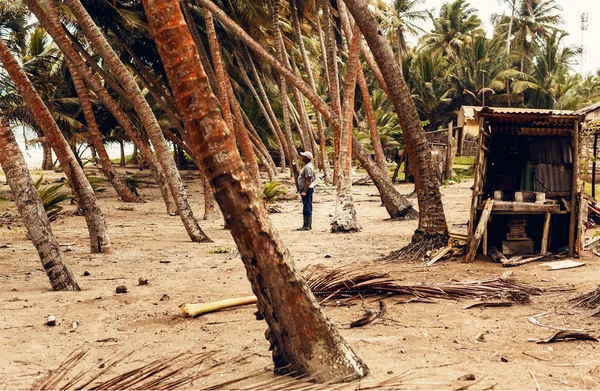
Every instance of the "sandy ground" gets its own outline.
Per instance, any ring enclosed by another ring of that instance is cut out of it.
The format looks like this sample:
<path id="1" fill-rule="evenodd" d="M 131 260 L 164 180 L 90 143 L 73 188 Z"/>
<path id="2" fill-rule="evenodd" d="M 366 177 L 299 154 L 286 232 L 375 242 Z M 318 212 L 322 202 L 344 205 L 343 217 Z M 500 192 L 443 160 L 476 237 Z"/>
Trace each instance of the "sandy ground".
<path id="1" fill-rule="evenodd" d="M 83 290 L 76 293 L 53 292 L 20 220 L 3 178 L 0 190 L 0 247 L 0 278 L 0 388 L 27 388 L 77 348 L 90 349 L 83 366 L 94 366 L 120 353 L 135 351 L 121 366 L 126 369 L 184 351 L 219 350 L 222 361 L 249 354 L 243 362 L 223 367 L 211 376 L 187 386 L 193 388 L 237 377 L 269 365 L 271 360 L 264 334 L 267 324 L 254 318 L 255 305 L 209 314 L 197 319 L 183 319 L 177 305 L 186 302 L 210 301 L 252 294 L 243 266 L 229 232 L 224 230 L 222 221 L 201 221 L 202 228 L 215 242 L 211 244 L 190 243 L 179 218 L 167 216 L 156 188 L 146 183 L 140 190 L 147 203 L 131 205 L 118 201 L 109 186 L 98 196 L 112 237 L 113 253 L 106 255 L 90 255 L 84 218 L 73 214 L 74 207 L 68 204 L 62 217 L 52 225 L 60 243 L 70 245 L 65 257 Z M 327 306 L 325 311 L 347 341 L 372 370 L 368 380 L 379 381 L 403 374 L 403 389 L 519 389 L 591 389 L 600 387 L 600 344 L 586 340 L 539 345 L 527 339 L 551 337 L 559 328 L 586 329 L 595 333 L 600 320 L 570 306 L 568 299 L 597 288 L 600 269 L 598 258 L 586 252 L 584 267 L 550 272 L 535 262 L 512 269 L 514 279 L 544 288 L 571 286 L 573 291 L 549 292 L 527 304 L 503 308 L 462 308 L 473 301 L 438 301 L 434 303 L 404 303 L 398 298 L 386 298 L 388 312 L 382 321 L 362 328 L 349 329 L 350 322 L 363 316 L 363 306 Z M 269 217 L 301 268 L 315 263 L 333 267 L 345 265 L 388 271 L 404 284 L 476 280 L 498 277 L 507 270 L 482 258 L 471 264 L 445 260 L 431 267 L 403 262 L 383 263 L 375 259 L 407 244 L 417 222 L 391 222 L 377 200 L 375 186 L 358 186 L 354 188 L 357 211 L 363 231 L 352 234 L 331 234 L 328 230 L 336 193 L 331 187 L 317 190 L 312 232 L 294 232 L 301 223 L 300 201 L 279 202 L 282 212 Z M 452 231 L 465 233 L 470 201 L 470 181 L 442 189 L 446 213 Z M 202 196 L 196 172 L 183 173 L 197 216 L 202 216 Z M 58 325 L 50 328 L 44 324 L 48 314 L 56 315 Z M 130 293 L 118 295 L 114 292 L 117 285 L 126 285 Z M 402 193 L 411 193 L 412 185 L 397 185 Z M 537 314 L 541 326 L 532 324 L 527 318 Z M 138 277 L 148 278 L 150 285 L 138 286 Z M 466 374 L 473 374 L 475 380 L 458 380 Z M 77 330 L 72 329 L 72 321 L 78 321 Z M 133 211 L 117 209 L 133 206 Z"/>

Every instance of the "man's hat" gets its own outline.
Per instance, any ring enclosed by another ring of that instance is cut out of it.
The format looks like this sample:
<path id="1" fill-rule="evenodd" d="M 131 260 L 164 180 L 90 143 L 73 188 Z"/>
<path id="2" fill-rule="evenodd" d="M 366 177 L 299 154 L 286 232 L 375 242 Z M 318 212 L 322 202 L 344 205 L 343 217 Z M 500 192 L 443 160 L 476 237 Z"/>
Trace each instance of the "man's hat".
<path id="1" fill-rule="evenodd" d="M 313 155 L 312 153 L 308 151 L 305 151 L 300 153 L 301 156 L 304 156 L 310 159 L 311 160 L 313 159 Z"/>

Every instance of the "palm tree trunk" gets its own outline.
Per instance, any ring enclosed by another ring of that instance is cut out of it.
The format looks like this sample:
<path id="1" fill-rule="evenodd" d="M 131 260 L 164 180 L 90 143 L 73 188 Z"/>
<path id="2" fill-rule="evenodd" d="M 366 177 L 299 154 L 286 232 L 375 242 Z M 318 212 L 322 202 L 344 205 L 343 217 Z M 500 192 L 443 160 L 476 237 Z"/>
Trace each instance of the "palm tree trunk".
<path id="1" fill-rule="evenodd" d="M 126 167 L 126 157 L 125 152 L 124 141 L 123 140 L 119 140 L 120 154 L 120 159 L 119 166 L 122 167 Z"/>
<path id="2" fill-rule="evenodd" d="M 240 111 L 243 118 L 244 123 L 249 132 L 248 134 L 252 142 L 264 157 L 265 160 L 263 160 L 269 174 L 270 180 L 274 180 L 277 172 L 277 168 L 268 150 L 262 141 L 252 123 L 249 119 L 244 111 L 240 107 Z"/>
<path id="3" fill-rule="evenodd" d="M 362 69 L 359 69 L 358 80 L 362 97 L 362 102 L 364 107 L 374 152 L 376 162 L 381 171 L 387 175 L 387 169 L 384 151 L 381 142 L 381 138 L 377 126 L 374 110 L 372 106 L 368 87 Z"/>
<path id="4" fill-rule="evenodd" d="M 368 369 L 356 356 L 329 322 L 300 275 L 294 269 L 291 256 L 276 236 L 268 219 L 263 205 L 257 195 L 257 189 L 247 175 L 228 128 L 219 113 L 216 99 L 212 93 L 190 34 L 176 0 L 144 0 L 143 5 L 166 72 L 181 111 L 185 117 L 195 149 L 204 156 L 203 160 L 211 182 L 217 193 L 217 199 L 239 249 L 255 294 L 258 298 L 259 310 L 269 325 L 269 337 L 274 347 L 274 356 L 278 369 L 289 365 L 288 370 L 298 375 L 307 374 L 319 381 L 358 378 L 367 375 Z"/>
<path id="5" fill-rule="evenodd" d="M 94 193 L 82 169 L 50 113 L 25 73 L 2 40 L 0 40 L 0 60 L 22 96 L 40 129 L 43 129 L 46 139 L 50 144 L 73 187 L 80 207 L 84 213 L 90 237 L 90 248 L 92 253 L 110 253 L 111 246 L 110 239 L 102 211 L 97 203 Z"/>
<path id="6" fill-rule="evenodd" d="M 190 8 L 189 5 L 188 0 L 180 0 L 180 6 L 182 10 L 187 24 L 193 39 L 195 43 L 202 62 L 203 66 L 208 77 L 213 91 L 218 91 L 217 81 L 215 73 L 210 63 L 209 58 L 204 47 Z"/>
<path id="7" fill-rule="evenodd" d="M 389 93 L 386 81 L 385 80 L 379 67 L 367 45 L 361 40 L 361 52 L 364 58 L 380 86 L 386 93 L 389 97 Z M 347 15 L 348 19 L 351 15 L 350 16 L 343 0 L 338 1 L 338 5 L 340 17 L 345 18 Z M 400 70 L 400 74 L 402 74 L 402 70 Z"/>
<path id="8" fill-rule="evenodd" d="M 370 157 L 367 152 L 357 139 L 353 135 L 352 142 L 353 155 L 358 159 L 361 165 L 367 172 L 369 176 L 373 181 L 379 192 L 384 206 L 391 219 L 404 221 L 405 220 L 413 220 L 418 218 L 418 213 L 414 209 L 409 201 L 402 195 L 398 191 L 394 186 L 386 171 L 382 171 Z"/>
<path id="9" fill-rule="evenodd" d="M 441 198 L 439 179 L 435 175 L 434 165 L 428 144 L 409 90 L 400 74 L 398 65 L 389 44 L 380 33 L 377 21 L 367 7 L 367 3 L 363 0 L 345 0 L 346 5 L 353 16 L 356 23 L 360 28 L 385 78 L 392 102 L 398 115 L 403 131 L 409 158 L 415 169 L 413 171 L 418 198 L 420 212 L 418 229 L 412 241 L 433 237 L 441 237 L 442 241 L 446 241 L 448 236 L 448 230 Z"/>
<path id="10" fill-rule="evenodd" d="M 369 91 L 362 67 L 359 66 L 358 81 L 361 92 L 363 105 L 364 107 L 375 156 L 375 160 L 382 172 L 387 174 L 387 170 L 385 162 L 385 156 L 383 150 L 379 133 L 377 127 L 374 110 L 371 103 Z M 346 8 L 342 0 L 339 4 L 340 10 L 340 16 L 342 28 L 348 42 L 352 40 L 353 35 L 349 17 L 346 11 Z"/>
<path id="11" fill-rule="evenodd" d="M 291 87 L 292 94 L 294 98 L 294 105 L 301 125 L 297 128 L 304 150 L 309 151 L 315 156 L 317 151 L 313 151 L 309 136 L 309 132 L 312 132 L 308 119 L 302 96 L 296 88 Z M 290 58 L 290 56 L 286 49 L 282 37 L 280 45 L 284 50 L 284 63 L 294 74 L 299 75 L 294 57 Z"/>
<path id="12" fill-rule="evenodd" d="M 292 0 L 289 0 L 290 11 L 292 15 L 292 19 L 295 37 L 299 47 L 303 65 L 309 80 L 309 85 L 316 91 L 312 69 L 305 46 L 299 21 L 299 13 L 297 8 Z M 313 153 L 316 158 L 320 155 L 314 139 L 314 134 L 312 128 L 309 135 L 313 149 Z M 327 174 L 328 168 L 325 163 L 327 163 L 321 157 L 326 155 L 321 155 L 320 164 L 326 174 Z M 322 126 L 319 113 L 316 113 L 317 127 Z M 307 121 L 310 128 L 310 121 Z M 318 158 L 314 161 L 319 162 Z"/>
<path id="13" fill-rule="evenodd" d="M 42 170 L 52 170 L 53 168 L 53 161 L 52 150 L 48 142 L 44 140 L 42 143 L 43 156 L 42 165 Z"/>
<path id="14" fill-rule="evenodd" d="M 74 276 L 64 262 L 61 250 L 48 219 L 41 200 L 36 190 L 27 166 L 13 134 L 9 129 L 3 118 L 0 118 L 0 164 L 10 188 L 17 206 L 27 230 L 28 236 L 32 241 L 38 252 L 43 267 L 50 281 L 53 290 L 60 291 L 80 290 Z"/>
<path id="15" fill-rule="evenodd" d="M 316 110 L 318 132 L 322 158 L 325 175 L 325 180 L 327 184 L 332 182 L 330 165 L 328 157 L 325 134 L 324 133 L 324 126 L 321 114 Z M 329 85 L 329 74 L 327 64 L 327 55 L 325 47 L 324 37 L 319 17 L 320 1 L 316 0 L 315 2 L 316 8 L 316 12 L 315 17 L 320 49 L 323 60 L 323 65 L 325 72 L 326 84 Z M 313 84 L 311 85 L 316 94 L 316 86 L 313 79 Z"/>
<path id="16" fill-rule="evenodd" d="M 79 0 L 65 0 L 78 22 L 79 26 L 103 60 L 126 92 L 132 105 L 145 129 L 151 141 L 160 164 L 165 173 L 166 179 L 175 202 L 181 219 L 191 240 L 195 242 L 209 242 L 210 240 L 202 230 L 194 218 L 192 209 L 188 201 L 187 194 L 180 176 L 163 134 L 151 109 L 135 80 L 110 46 L 100 30 L 95 24 Z"/>
<path id="17" fill-rule="evenodd" d="M 354 35 L 349 47 L 348 63 L 345 76 L 342 119 L 342 125 L 340 134 L 339 167 L 337 185 L 337 197 L 334 217 L 331 226 L 331 232 L 353 232 L 359 230 L 356 214 L 353 202 L 351 169 L 352 157 L 352 138 L 354 103 L 354 98 L 356 87 L 357 74 L 359 66 L 359 55 L 360 53 L 359 44 L 361 37 L 358 27 L 355 27 Z"/>
<path id="18" fill-rule="evenodd" d="M 291 129 L 291 123 L 289 110 L 287 82 L 285 78 L 280 76 L 279 81 L 283 117 L 286 140 L 289 148 L 288 149 L 287 154 L 290 161 L 291 173 L 295 181 L 299 174 L 297 163 L 298 156 Z M 268 7 L 271 18 L 273 32 L 277 58 L 281 64 L 285 64 L 284 59 L 285 53 L 285 49 L 282 45 L 281 33 L 279 23 L 279 12 L 280 0 L 267 0 Z"/>
<path id="19" fill-rule="evenodd" d="M 337 116 L 341 117 L 340 89 L 339 82 L 339 73 L 337 61 L 337 50 L 334 33 L 329 1 L 319 0 L 317 1 L 323 1 L 322 5 L 324 25 L 325 46 L 327 53 L 327 68 L 329 84 L 329 89 L 328 89 L 332 107 Z M 334 176 L 333 181 L 336 185 L 339 176 L 340 144 L 340 130 L 334 129 Z"/>
<path id="20" fill-rule="evenodd" d="M 141 202 L 138 196 L 132 192 L 122 180 L 112 166 L 110 159 L 102 141 L 100 132 L 94 115 L 92 106 L 90 102 L 88 92 L 81 76 L 70 60 L 66 59 L 71 74 L 73 83 L 76 90 L 87 125 L 88 131 L 94 147 L 98 154 L 101 166 L 101 170 L 107 180 L 110 182 L 120 198 L 126 202 Z"/>
<path id="21" fill-rule="evenodd" d="M 248 51 L 246 49 L 246 57 L 251 67 L 251 73 L 254 80 L 257 85 L 259 94 L 260 94 L 262 104 L 267 111 L 268 115 L 269 121 L 273 126 L 275 130 L 275 134 L 280 146 L 280 154 L 281 158 L 280 163 L 280 168 L 283 170 L 286 166 L 286 156 L 289 160 L 290 154 L 289 147 L 287 143 L 286 138 L 275 115 L 255 65 Z M 281 153 L 282 149 L 284 153 Z"/>
<path id="22" fill-rule="evenodd" d="M 252 149 L 252 145 L 244 128 L 237 127 L 234 122 L 234 118 L 231 110 L 233 105 L 235 111 L 233 92 L 222 56 L 220 45 L 217 36 L 212 15 L 210 11 L 204 8 L 204 14 L 209 45 L 217 79 L 218 94 L 224 116 L 227 123 L 231 130 L 235 135 L 239 147 L 248 169 L 249 173 L 254 179 L 257 184 L 259 183 L 259 173 L 255 155 Z"/>

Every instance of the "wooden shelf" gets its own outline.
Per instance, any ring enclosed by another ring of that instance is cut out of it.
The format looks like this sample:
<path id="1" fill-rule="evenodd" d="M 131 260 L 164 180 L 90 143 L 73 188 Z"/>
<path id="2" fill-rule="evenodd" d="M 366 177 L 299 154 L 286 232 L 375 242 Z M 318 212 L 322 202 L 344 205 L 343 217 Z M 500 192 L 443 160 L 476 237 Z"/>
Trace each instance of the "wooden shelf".
<path id="1" fill-rule="evenodd" d="M 559 204 L 539 204 L 527 202 L 494 201 L 492 212 L 494 214 L 544 214 L 548 213 L 553 214 L 567 214 L 567 212 L 562 210 L 561 209 Z M 478 204 L 477 210 L 483 210 L 485 203 Z"/>

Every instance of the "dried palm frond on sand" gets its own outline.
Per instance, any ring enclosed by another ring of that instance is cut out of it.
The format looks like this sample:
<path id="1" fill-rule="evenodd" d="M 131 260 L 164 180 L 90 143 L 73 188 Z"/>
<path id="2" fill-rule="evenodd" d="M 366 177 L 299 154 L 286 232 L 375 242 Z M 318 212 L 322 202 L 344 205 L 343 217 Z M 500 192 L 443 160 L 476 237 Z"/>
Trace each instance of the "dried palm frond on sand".
<path id="1" fill-rule="evenodd" d="M 342 378 L 323 383 L 315 383 L 313 378 L 308 377 L 280 376 L 273 375 L 273 369 L 269 367 L 242 375 L 224 382 L 213 384 L 210 377 L 218 367 L 219 372 L 233 370 L 242 361 L 247 359 L 248 355 L 229 359 L 217 359 L 218 354 L 215 350 L 198 354 L 186 353 L 156 360 L 150 363 L 116 375 L 108 375 L 113 370 L 118 373 L 117 366 L 133 353 L 127 354 L 108 363 L 100 370 L 96 364 L 90 368 L 77 372 L 76 367 L 82 366 L 88 351 L 75 350 L 60 366 L 43 377 L 31 389 L 38 390 L 158 390 L 180 389 L 191 385 L 198 390 L 217 390 L 222 389 L 253 390 L 258 389 L 281 390 L 291 389 L 298 390 L 354 390 L 392 389 L 400 386 L 410 373 L 409 371 L 382 381 L 359 381 L 347 382 Z M 205 378 L 204 383 L 209 385 L 191 384 L 201 378 Z"/>
<path id="2" fill-rule="evenodd" d="M 589 308 L 594 310 L 590 316 L 600 316 L 600 287 L 599 287 L 593 291 L 576 297 L 570 300 L 570 301 L 574 303 L 573 307 L 580 307 Z"/>
<path id="3" fill-rule="evenodd" d="M 120 357 L 110 360 L 99 367 L 96 362 L 92 367 L 76 372 L 76 368 L 83 365 L 88 350 L 76 350 L 60 364 L 58 368 L 50 372 L 32 386 L 33 390 L 125 390 L 129 389 L 142 390 L 164 390 L 179 389 L 202 377 L 208 376 L 224 364 L 234 365 L 248 356 L 239 357 L 229 360 L 217 360 L 218 355 L 216 351 L 193 353 L 188 352 L 165 358 L 161 358 L 129 371 L 107 378 L 108 373 L 134 353 L 125 354 Z"/>
<path id="4" fill-rule="evenodd" d="M 302 271 L 312 292 L 323 302 L 333 299 L 339 299 L 375 297 L 383 297 L 399 295 L 410 295 L 420 298 L 456 300 L 462 298 L 507 298 L 517 302 L 526 302 L 530 295 L 539 295 L 543 294 L 543 289 L 535 286 L 518 282 L 510 279 L 498 278 L 484 280 L 438 284 L 400 285 L 389 273 L 374 271 L 367 271 L 363 268 L 342 268 L 328 269 L 319 265 L 307 267 Z"/>

